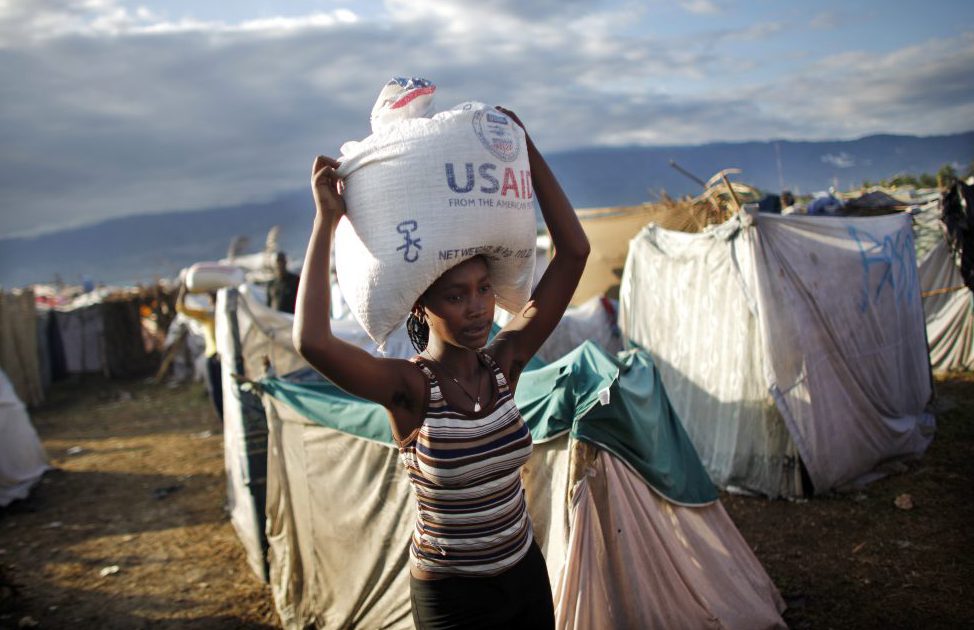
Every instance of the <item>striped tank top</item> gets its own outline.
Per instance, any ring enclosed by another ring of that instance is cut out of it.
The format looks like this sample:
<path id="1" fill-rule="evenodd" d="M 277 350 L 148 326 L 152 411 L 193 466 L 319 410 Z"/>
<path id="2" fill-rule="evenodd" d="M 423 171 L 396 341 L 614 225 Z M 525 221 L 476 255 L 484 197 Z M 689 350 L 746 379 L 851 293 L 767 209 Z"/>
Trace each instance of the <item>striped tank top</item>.
<path id="1" fill-rule="evenodd" d="M 425 420 L 420 427 L 400 443 L 400 457 L 407 470 L 417 501 L 417 520 L 410 547 L 412 565 L 426 574 L 474 576 L 496 575 L 511 567 L 525 556 L 533 539 L 532 525 L 527 512 L 519 470 L 530 456 L 532 449 L 531 435 L 518 410 L 503 373 L 487 353 L 478 352 L 480 359 L 493 374 L 497 393 L 495 403 L 478 412 L 466 413 L 450 406 L 444 398 L 434 372 L 419 358 L 414 359 L 425 374 L 429 387 Z"/>

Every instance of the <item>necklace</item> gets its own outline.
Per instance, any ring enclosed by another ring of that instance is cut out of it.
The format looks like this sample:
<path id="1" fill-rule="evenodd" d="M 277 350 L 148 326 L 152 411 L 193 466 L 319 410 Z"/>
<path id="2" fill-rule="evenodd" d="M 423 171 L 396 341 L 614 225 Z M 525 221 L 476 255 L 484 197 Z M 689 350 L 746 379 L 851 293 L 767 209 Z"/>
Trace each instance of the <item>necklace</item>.
<path id="1" fill-rule="evenodd" d="M 473 409 L 474 412 L 478 412 L 481 410 L 480 397 L 481 382 L 480 373 L 478 370 L 477 395 L 475 399 L 460 382 L 441 362 L 433 358 L 432 355 L 427 352 L 430 360 L 434 362 L 458 387 L 474 404 Z M 478 358 L 478 366 L 480 365 L 479 356 Z"/>

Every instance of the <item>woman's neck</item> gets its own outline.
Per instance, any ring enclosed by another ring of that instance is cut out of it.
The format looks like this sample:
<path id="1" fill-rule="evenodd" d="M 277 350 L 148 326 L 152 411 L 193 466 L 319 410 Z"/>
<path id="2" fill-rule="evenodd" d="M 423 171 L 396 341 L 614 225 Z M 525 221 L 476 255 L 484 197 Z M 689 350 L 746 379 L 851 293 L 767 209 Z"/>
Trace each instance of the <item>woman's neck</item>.
<path id="1" fill-rule="evenodd" d="M 438 339 L 431 335 L 427 347 L 421 354 L 443 365 L 454 375 L 465 380 L 478 377 L 481 367 L 476 350 L 469 348 L 450 344 Z"/>

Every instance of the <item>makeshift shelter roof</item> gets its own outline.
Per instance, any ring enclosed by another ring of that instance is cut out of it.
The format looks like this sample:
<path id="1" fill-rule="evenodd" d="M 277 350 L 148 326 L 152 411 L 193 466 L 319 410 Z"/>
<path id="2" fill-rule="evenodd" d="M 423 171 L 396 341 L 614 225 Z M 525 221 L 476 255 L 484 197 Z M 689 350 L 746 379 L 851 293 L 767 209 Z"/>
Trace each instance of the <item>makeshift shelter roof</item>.
<path id="1" fill-rule="evenodd" d="M 933 437 L 934 421 L 925 408 L 932 394 L 929 364 L 910 216 L 901 214 L 864 218 L 781 216 L 743 212 L 724 224 L 699 234 L 683 234 L 648 225 L 631 243 L 620 297 L 621 327 L 628 337 L 651 352 L 676 410 L 714 480 L 720 487 L 736 487 L 773 497 L 804 495 L 801 474 L 803 464 L 816 494 L 873 479 L 887 460 L 921 455 Z"/>

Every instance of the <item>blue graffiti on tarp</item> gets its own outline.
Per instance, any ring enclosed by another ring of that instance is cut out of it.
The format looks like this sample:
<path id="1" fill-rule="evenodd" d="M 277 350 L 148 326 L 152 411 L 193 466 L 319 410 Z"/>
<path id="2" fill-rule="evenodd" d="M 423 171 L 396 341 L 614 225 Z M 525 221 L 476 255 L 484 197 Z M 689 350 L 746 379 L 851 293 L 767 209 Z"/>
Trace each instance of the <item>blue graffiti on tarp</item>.
<path id="1" fill-rule="evenodd" d="M 414 220 L 407 220 L 398 224 L 396 229 L 398 233 L 402 234 L 404 238 L 404 243 L 395 249 L 403 252 L 404 261 L 412 263 L 417 261 L 419 254 L 419 250 L 423 249 L 420 244 L 421 238 L 412 238 L 413 233 L 418 229 L 418 223 Z"/>
<path id="2" fill-rule="evenodd" d="M 855 239 L 860 251 L 862 268 L 863 286 L 859 307 L 861 312 L 865 312 L 871 303 L 877 303 L 886 285 L 899 303 L 907 303 L 915 299 L 919 288 L 912 231 L 902 230 L 892 235 L 887 235 L 880 240 L 867 232 L 848 226 L 848 233 Z M 876 265 L 882 265 L 882 272 L 874 291 L 871 287 L 871 268 Z"/>

